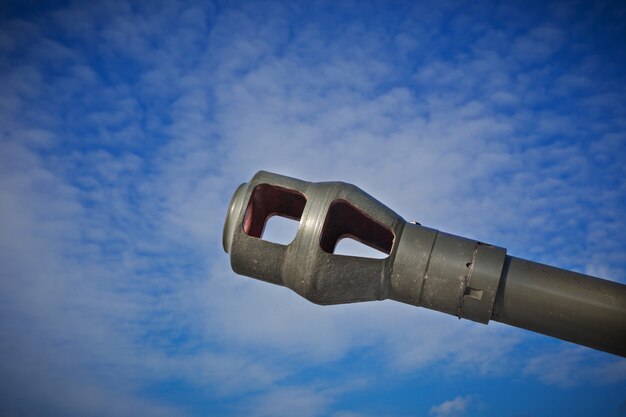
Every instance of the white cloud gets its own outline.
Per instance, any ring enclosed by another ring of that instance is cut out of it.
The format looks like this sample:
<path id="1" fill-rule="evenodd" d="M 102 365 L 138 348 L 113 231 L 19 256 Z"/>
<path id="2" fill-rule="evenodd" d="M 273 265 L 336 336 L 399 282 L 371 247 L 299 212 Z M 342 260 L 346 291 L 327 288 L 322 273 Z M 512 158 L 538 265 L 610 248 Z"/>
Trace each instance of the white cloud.
<path id="1" fill-rule="evenodd" d="M 347 411 L 338 411 L 340 412 L 336 412 L 331 415 L 333 417 L 367 417 L 370 415 L 357 412 Z"/>
<path id="2" fill-rule="evenodd" d="M 438 405 L 432 406 L 430 410 L 430 415 L 437 417 L 451 417 L 460 416 L 464 414 L 467 410 L 471 404 L 472 400 L 470 396 L 458 396 L 453 399 L 446 401 Z"/>
<path id="3" fill-rule="evenodd" d="M 547 58 L 561 47 L 565 40 L 564 34 L 558 29 L 547 27 L 537 27 L 525 34 L 516 38 L 512 46 L 512 56 L 516 59 L 520 60 L 523 64 L 532 64 Z"/>
<path id="4" fill-rule="evenodd" d="M 523 370 L 525 374 L 539 377 L 543 382 L 564 387 L 571 387 L 583 384 L 608 384 L 626 381 L 626 359 L 613 357 L 608 358 L 598 352 L 578 347 L 565 347 L 557 350 L 539 354 L 529 360 Z"/>
<path id="5" fill-rule="evenodd" d="M 295 414 L 305 417 L 312 417 L 321 415 L 330 403 L 329 398 L 322 393 L 311 389 L 297 388 L 278 388 L 273 390 L 268 394 L 261 397 L 253 403 L 251 409 L 246 412 L 246 415 L 258 416 L 261 417 L 274 416 L 278 417 L 283 416 L 292 416 Z"/>

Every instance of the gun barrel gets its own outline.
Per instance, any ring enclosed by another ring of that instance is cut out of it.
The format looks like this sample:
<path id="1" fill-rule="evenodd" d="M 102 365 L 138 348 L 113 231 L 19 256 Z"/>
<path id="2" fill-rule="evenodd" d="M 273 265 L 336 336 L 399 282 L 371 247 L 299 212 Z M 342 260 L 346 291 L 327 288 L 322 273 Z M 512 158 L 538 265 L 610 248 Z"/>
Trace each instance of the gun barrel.
<path id="1" fill-rule="evenodd" d="M 230 256 L 232 269 L 237 273 L 287 287 L 311 301 L 321 305 L 390 299 L 439 311 L 485 324 L 493 320 L 626 357 L 626 285 L 509 256 L 504 248 L 450 234 L 409 222 L 354 185 L 338 182 L 312 183 L 260 170 L 248 183 L 241 185 L 234 194 L 229 207 L 223 232 L 223 248 Z M 262 240 L 266 221 L 276 215 L 300 221 L 294 241 L 285 245 Z M 386 254 L 384 260 L 334 254 L 337 242 L 344 237 L 351 237 Z"/>
<path id="2" fill-rule="evenodd" d="M 608 352 L 626 357 L 626 286 L 618 283 L 510 256 L 507 256 L 492 317 L 493 320 Z"/>

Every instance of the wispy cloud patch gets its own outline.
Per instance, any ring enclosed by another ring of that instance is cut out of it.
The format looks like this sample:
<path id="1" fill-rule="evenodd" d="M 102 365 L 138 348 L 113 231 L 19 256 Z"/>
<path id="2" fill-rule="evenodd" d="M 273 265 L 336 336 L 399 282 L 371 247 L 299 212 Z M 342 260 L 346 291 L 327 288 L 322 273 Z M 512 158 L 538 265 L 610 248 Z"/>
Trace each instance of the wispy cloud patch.
<path id="1" fill-rule="evenodd" d="M 432 406 L 430 410 L 430 415 L 437 417 L 451 417 L 460 416 L 464 414 L 470 406 L 471 402 L 471 396 L 458 396 L 453 399 L 446 401 L 438 405 Z"/>
<path id="2" fill-rule="evenodd" d="M 530 359 L 523 370 L 525 374 L 536 376 L 546 383 L 558 385 L 564 387 L 571 387 L 579 385 L 592 383 L 601 384 L 608 384 L 626 381 L 626 360 L 615 358 L 609 361 L 602 360 L 602 355 L 597 352 L 587 350 L 587 349 L 568 347 L 557 351 L 540 354 Z"/>

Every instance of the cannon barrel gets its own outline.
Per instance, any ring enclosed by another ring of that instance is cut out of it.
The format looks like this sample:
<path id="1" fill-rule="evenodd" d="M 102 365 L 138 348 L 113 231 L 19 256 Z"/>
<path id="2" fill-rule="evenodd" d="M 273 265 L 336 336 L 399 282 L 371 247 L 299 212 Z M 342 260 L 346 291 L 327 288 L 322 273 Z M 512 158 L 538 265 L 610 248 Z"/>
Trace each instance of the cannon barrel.
<path id="1" fill-rule="evenodd" d="M 493 320 L 626 357 L 626 285 L 510 256 L 504 248 L 450 234 L 409 222 L 354 185 L 340 182 L 308 182 L 260 170 L 250 181 L 239 186 L 232 198 L 224 225 L 223 248 L 230 256 L 232 268 L 237 273 L 287 287 L 314 303 L 324 305 L 390 299 L 446 313 L 485 324 Z M 287 245 L 262 240 L 266 220 L 276 215 L 299 221 L 295 238 Z M 383 260 L 334 254 L 338 240 L 348 236 L 387 255 Z"/>

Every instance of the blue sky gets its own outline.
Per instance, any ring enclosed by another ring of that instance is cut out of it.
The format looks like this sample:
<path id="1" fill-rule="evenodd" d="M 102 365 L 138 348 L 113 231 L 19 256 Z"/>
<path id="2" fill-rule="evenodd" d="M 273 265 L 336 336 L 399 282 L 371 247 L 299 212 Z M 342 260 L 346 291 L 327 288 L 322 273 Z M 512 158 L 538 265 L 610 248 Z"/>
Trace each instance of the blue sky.
<path id="1" fill-rule="evenodd" d="M 315 306 L 286 289 L 234 275 L 220 244 L 226 206 L 237 185 L 263 169 L 312 181 L 341 180 L 358 185 L 408 219 L 449 232 L 505 246 L 510 254 L 623 282 L 626 276 L 626 7 L 618 2 L 188 2 L 57 2 L 49 4 L 27 1 L 0 5 L 0 414 L 10 416 L 207 416 L 218 415 L 332 417 L 391 416 L 626 416 L 626 360 L 492 322 L 486 326 L 389 301 L 330 307 Z"/>

